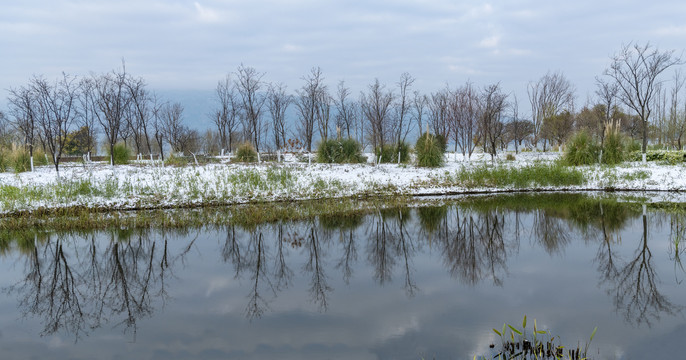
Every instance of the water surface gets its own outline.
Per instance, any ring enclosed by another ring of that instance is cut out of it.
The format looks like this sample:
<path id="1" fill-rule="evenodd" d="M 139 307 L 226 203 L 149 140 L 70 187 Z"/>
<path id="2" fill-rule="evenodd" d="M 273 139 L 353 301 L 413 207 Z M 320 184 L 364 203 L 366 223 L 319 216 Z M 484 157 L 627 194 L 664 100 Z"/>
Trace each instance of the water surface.
<path id="1" fill-rule="evenodd" d="M 570 346 L 586 342 L 595 326 L 599 328 L 591 346 L 591 354 L 598 359 L 635 359 L 680 357 L 679 345 L 686 326 L 682 310 L 686 306 L 685 271 L 680 261 L 686 216 L 680 211 L 664 211 L 650 206 L 644 215 L 641 204 L 617 202 L 615 198 L 552 194 L 461 198 L 434 206 L 381 208 L 361 214 L 330 214 L 303 221 L 249 225 L 212 225 L 181 229 L 125 229 L 72 233 L 51 232 L 7 238 L 0 245 L 0 348 L 4 358 L 101 359 L 323 359 L 463 359 L 490 354 L 488 344 L 500 342 L 491 328 L 500 328 L 504 322 L 518 325 L 525 314 Z"/>

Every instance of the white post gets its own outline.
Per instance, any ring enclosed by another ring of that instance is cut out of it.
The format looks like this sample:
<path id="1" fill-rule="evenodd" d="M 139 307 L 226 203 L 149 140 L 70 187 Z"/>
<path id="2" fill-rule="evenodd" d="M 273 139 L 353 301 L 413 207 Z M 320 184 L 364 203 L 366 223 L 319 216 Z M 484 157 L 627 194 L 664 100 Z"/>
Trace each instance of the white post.
<path id="1" fill-rule="evenodd" d="M 308 165 L 311 165 L 311 155 L 312 154 L 308 153 Z"/>
<path id="2" fill-rule="evenodd" d="M 224 150 L 222 147 L 221 152 L 221 157 L 224 157 Z"/>
<path id="3" fill-rule="evenodd" d="M 647 205 L 645 204 L 642 205 L 643 216 L 646 216 L 647 212 Z"/>
<path id="4" fill-rule="evenodd" d="M 33 173 L 34 169 L 34 165 L 33 156 L 31 156 L 30 159 L 31 170 Z"/>
<path id="5" fill-rule="evenodd" d="M 642 153 L 642 163 L 646 164 L 647 163 L 646 154 L 647 153 Z"/>
<path id="6" fill-rule="evenodd" d="M 400 162 L 401 154 L 399 151 L 398 156 L 398 165 L 400 165 Z"/>
<path id="7" fill-rule="evenodd" d="M 261 153 L 257 152 L 257 158 L 258 164 L 261 163 L 261 159 L 260 154 Z"/>

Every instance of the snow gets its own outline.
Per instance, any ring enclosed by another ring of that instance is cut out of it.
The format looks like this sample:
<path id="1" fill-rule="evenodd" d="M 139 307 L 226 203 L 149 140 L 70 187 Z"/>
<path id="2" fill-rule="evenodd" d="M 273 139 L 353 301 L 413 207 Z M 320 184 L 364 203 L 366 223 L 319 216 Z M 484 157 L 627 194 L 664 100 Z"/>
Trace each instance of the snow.
<path id="1" fill-rule="evenodd" d="M 297 162 L 295 156 L 286 156 L 284 163 L 242 164 L 229 163 L 225 159 L 219 163 L 198 166 L 192 165 L 180 167 L 162 166 L 157 162 L 143 161 L 130 165 L 112 167 L 106 164 L 61 164 L 59 177 L 52 166 L 37 167 L 35 172 L 13 173 L 0 173 L 0 213 L 11 213 L 41 209 L 79 207 L 130 209 L 241 203 L 256 201 L 276 201 L 397 194 L 410 195 L 434 195 L 491 192 L 544 190 L 585 191 L 636 191 L 648 194 L 655 201 L 686 201 L 682 192 L 686 190 L 686 166 L 632 162 L 613 167 L 595 165 L 579 167 L 589 181 L 583 185 L 558 188 L 469 188 L 439 185 L 445 176 L 462 170 L 483 166 L 523 167 L 537 162 L 548 163 L 557 159 L 560 153 L 519 153 L 514 161 L 506 161 L 503 153 L 493 163 L 488 155 L 475 154 L 467 161 L 459 154 L 448 154 L 445 166 L 433 169 L 421 168 L 411 165 L 383 164 L 322 164 Z M 11 191 L 20 192 L 21 196 L 13 196 Z"/>

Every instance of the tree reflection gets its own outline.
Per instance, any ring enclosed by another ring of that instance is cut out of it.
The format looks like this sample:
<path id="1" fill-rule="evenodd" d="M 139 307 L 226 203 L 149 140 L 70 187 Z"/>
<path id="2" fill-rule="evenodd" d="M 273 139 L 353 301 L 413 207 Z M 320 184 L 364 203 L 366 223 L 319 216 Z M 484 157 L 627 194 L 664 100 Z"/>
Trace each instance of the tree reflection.
<path id="1" fill-rule="evenodd" d="M 122 241 L 112 238 L 103 248 L 98 244 L 103 244 L 95 234 L 90 234 L 89 239 L 72 238 L 69 234 L 51 234 L 41 243 L 34 243 L 31 251 L 24 251 L 26 272 L 23 279 L 8 289 L 19 296 L 19 307 L 24 316 L 32 316 L 40 318 L 43 324 L 42 335 L 49 335 L 62 331 L 74 335 L 76 342 L 83 335 L 115 319 L 122 319 L 114 326 L 123 325 L 125 330 L 132 330 L 135 338 L 137 320 L 154 312 L 154 300 L 164 302 L 167 297 L 165 282 L 169 265 L 166 238 L 162 251 L 158 250 L 157 241 L 150 241 L 148 235 L 138 232 L 138 239 Z"/>
<path id="2" fill-rule="evenodd" d="M 480 214 L 469 211 L 462 211 L 455 209 L 454 223 L 447 227 L 455 230 L 443 232 L 445 236 L 439 238 L 446 264 L 451 275 L 460 278 L 469 284 L 474 285 L 489 276 L 495 285 L 502 285 L 502 279 L 498 273 L 507 271 L 506 261 L 507 255 L 507 246 L 505 245 L 504 234 L 505 218 L 503 214 L 496 211 L 492 211 Z"/>
<path id="3" fill-rule="evenodd" d="M 309 234 L 306 240 L 305 249 L 308 254 L 308 260 L 303 268 L 306 273 L 310 273 L 310 287 L 309 289 L 313 302 L 318 305 L 320 311 L 326 311 L 328 307 L 327 298 L 332 289 L 328 284 L 327 276 L 325 272 L 324 255 L 322 250 L 317 227 L 313 221 L 309 227 Z"/>
<path id="4" fill-rule="evenodd" d="M 672 315 L 681 310 L 681 307 L 670 302 L 668 298 L 659 292 L 657 275 L 652 262 L 652 253 L 648 245 L 648 233 L 647 216 L 644 211 L 642 218 L 643 232 L 634 258 L 618 269 L 616 277 L 612 278 L 607 278 L 607 282 L 611 282 L 611 288 L 609 292 L 613 295 L 615 307 L 623 312 L 627 321 L 638 325 L 643 324 L 650 326 L 652 321 L 659 320 L 661 313 Z"/>

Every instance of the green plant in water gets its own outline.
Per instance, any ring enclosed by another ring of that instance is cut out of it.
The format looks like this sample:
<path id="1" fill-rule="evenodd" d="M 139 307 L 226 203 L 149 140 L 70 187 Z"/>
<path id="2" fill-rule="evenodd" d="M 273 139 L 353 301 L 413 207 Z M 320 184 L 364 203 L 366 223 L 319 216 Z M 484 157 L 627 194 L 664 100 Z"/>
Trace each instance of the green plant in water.
<path id="1" fill-rule="evenodd" d="M 499 351 L 493 358 L 505 360 L 544 359 L 556 359 L 583 360 L 587 359 L 588 349 L 597 331 L 597 326 L 592 332 L 588 341 L 583 348 L 577 345 L 576 348 L 567 348 L 559 343 L 559 337 L 554 336 L 548 331 L 539 330 L 535 319 L 534 318 L 533 333 L 528 336 L 526 329 L 527 323 L 526 314 L 523 319 L 521 329 L 506 323 L 504 323 L 501 330 L 492 329 L 501 338 L 502 346 Z M 495 344 L 490 346 L 495 349 Z M 487 357 L 481 357 L 483 360 Z"/>

